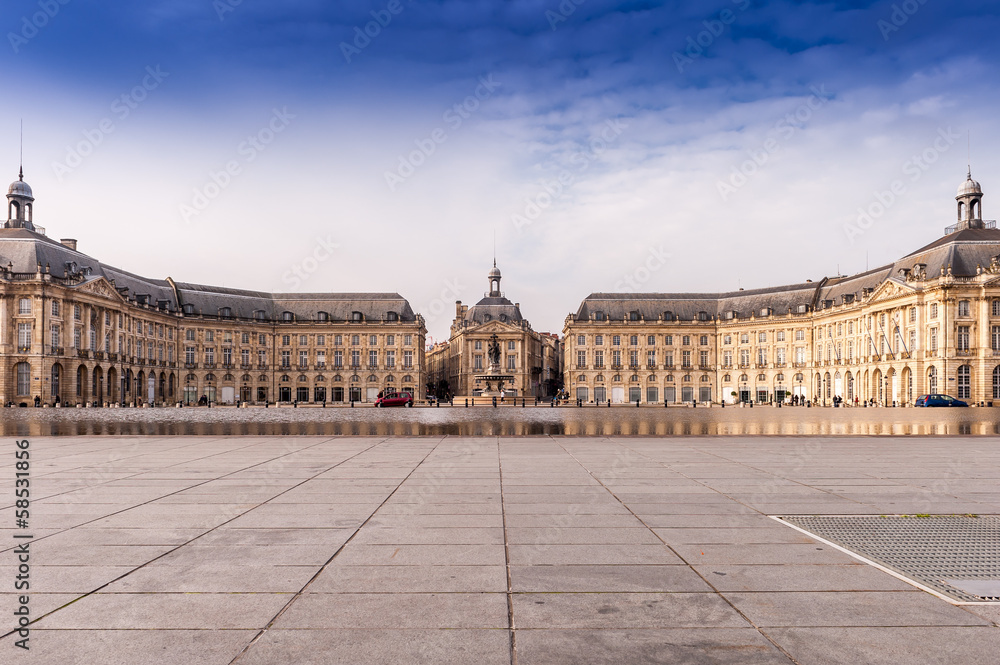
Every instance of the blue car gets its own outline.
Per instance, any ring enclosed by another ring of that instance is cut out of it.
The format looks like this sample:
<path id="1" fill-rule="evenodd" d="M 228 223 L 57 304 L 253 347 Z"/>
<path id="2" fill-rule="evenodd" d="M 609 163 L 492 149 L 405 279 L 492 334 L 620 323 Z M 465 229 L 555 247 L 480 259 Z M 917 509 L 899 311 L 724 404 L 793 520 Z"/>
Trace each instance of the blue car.
<path id="1" fill-rule="evenodd" d="M 927 395 L 920 395 L 916 400 L 914 405 L 918 407 L 969 407 L 968 403 L 951 397 L 944 394 L 929 394 Z"/>

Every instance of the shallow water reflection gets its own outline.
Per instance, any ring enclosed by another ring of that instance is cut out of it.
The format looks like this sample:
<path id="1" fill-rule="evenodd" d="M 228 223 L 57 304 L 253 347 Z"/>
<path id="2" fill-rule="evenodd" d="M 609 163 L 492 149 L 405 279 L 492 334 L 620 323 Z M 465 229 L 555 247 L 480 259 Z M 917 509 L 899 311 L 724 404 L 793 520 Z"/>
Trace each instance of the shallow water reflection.
<path id="1" fill-rule="evenodd" d="M 7 436 L 96 435 L 234 435 L 409 436 L 432 435 L 501 436 L 567 435 L 578 436 L 835 435 L 953 435 L 994 436 L 1000 434 L 1000 408 L 936 409 L 896 408 L 742 408 L 566 407 L 446 407 L 382 410 L 370 408 L 278 408 L 34 409 L 0 409 L 0 434 Z"/>

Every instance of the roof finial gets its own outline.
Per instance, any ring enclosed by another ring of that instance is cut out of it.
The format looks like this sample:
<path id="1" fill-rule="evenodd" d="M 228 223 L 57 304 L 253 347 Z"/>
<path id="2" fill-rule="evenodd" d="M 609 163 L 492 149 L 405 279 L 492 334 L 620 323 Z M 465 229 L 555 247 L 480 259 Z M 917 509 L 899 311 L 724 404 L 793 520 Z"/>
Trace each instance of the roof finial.
<path id="1" fill-rule="evenodd" d="M 19 162 L 20 166 L 19 171 L 19 181 L 23 181 L 23 117 L 20 122 L 20 153 Z"/>
<path id="2" fill-rule="evenodd" d="M 971 130 L 968 130 L 967 142 L 968 160 L 968 165 L 967 178 L 971 181 Z"/>

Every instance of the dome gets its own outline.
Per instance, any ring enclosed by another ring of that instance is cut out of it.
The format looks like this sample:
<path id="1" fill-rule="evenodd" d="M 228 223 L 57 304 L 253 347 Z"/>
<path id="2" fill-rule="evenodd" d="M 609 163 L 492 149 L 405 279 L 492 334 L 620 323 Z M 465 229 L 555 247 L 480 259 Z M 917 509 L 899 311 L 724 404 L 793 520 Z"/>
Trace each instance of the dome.
<path id="1" fill-rule="evenodd" d="M 32 190 L 29 185 L 22 180 L 12 182 L 8 190 L 8 195 L 20 196 L 29 198 L 33 198 Z"/>
<path id="2" fill-rule="evenodd" d="M 499 269 L 495 264 L 494 266 L 490 271 L 487 276 L 491 278 L 497 277 L 495 278 L 499 278 L 501 277 L 501 273 Z"/>
<path id="3" fill-rule="evenodd" d="M 980 184 L 971 178 L 971 173 L 967 176 L 967 180 L 962 183 L 958 188 L 957 197 L 961 197 L 969 195 L 982 195 L 982 190 Z"/>

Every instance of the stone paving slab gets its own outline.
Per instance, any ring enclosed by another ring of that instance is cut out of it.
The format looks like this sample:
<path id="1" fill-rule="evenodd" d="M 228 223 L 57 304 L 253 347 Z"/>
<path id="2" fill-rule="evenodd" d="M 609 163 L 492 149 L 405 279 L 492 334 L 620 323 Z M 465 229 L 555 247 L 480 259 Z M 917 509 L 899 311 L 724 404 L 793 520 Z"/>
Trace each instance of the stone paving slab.
<path id="1" fill-rule="evenodd" d="M 400 663 L 550 664 L 571 663 L 994 663 L 1000 642 L 1000 606 L 954 606 L 771 519 L 770 514 L 996 513 L 1000 502 L 1000 447 L 965 438 L 654 438 L 67 437 L 31 440 L 37 511 L 33 513 L 31 652 L 12 651 L 12 636 L 0 637 L 0 662 L 145 664 Z M 13 508 L 6 487 L 0 486 L 0 576 L 13 578 Z M 5 585 L 0 589 L 0 615 L 11 617 L 16 597 Z M 2 456 L 0 478 L 12 478 L 12 457 Z"/>

